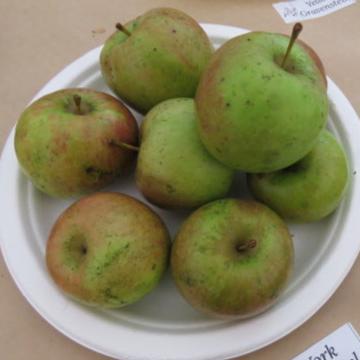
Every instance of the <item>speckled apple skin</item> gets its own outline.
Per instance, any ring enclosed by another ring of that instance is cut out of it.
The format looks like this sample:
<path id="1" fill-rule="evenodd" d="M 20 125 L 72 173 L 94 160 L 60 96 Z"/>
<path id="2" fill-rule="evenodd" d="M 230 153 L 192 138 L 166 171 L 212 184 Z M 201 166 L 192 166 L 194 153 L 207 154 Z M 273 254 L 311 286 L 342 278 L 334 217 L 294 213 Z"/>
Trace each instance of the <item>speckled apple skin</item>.
<path id="1" fill-rule="evenodd" d="M 126 27 L 131 33 L 130 37 L 121 31 L 116 31 L 105 43 L 100 56 L 101 69 L 105 80 L 111 89 L 121 98 L 141 113 L 145 113 L 158 103 L 167 99 L 181 97 L 194 97 L 201 74 L 210 59 L 213 52 L 213 48 L 205 32 L 194 19 L 179 10 L 168 8 L 157 8 L 149 11 L 127 24 Z"/>
<path id="2" fill-rule="evenodd" d="M 328 100 L 326 90 L 326 83 L 321 65 L 304 45 L 295 43 L 284 68 L 280 66 L 289 41 L 287 37 L 278 34 L 259 32 L 253 32 L 229 40 L 215 53 L 201 78 L 196 95 L 196 102 L 198 114 L 198 124 L 200 136 L 208 151 L 217 159 L 232 168 L 252 173 L 273 171 L 286 167 L 304 157 L 315 144 L 320 133 L 326 123 L 328 115 Z"/>
<path id="3" fill-rule="evenodd" d="M 203 145 L 197 131 L 194 99 L 184 98 L 165 100 L 153 108 L 146 116 L 141 126 L 141 143 L 136 170 L 136 184 L 147 199 L 158 206 L 169 208 L 193 208 L 223 197 L 228 193 L 234 176 L 234 171 L 222 164 L 210 155 Z"/>
<path id="4" fill-rule="evenodd" d="M 321 133 L 315 146 L 308 155 L 299 161 L 287 168 L 275 172 L 263 174 L 249 174 L 247 180 L 250 189 L 255 198 L 269 206 L 283 217 L 295 222 L 307 222 L 318 221 L 332 213 L 337 208 L 345 194 L 349 180 L 349 168 L 346 154 L 342 146 L 329 131 L 325 130 Z"/>
<path id="5" fill-rule="evenodd" d="M 44 96 L 27 107 L 18 120 L 15 135 L 15 151 L 22 170 L 37 188 L 48 195 L 56 197 L 68 197 L 91 192 L 99 189 L 111 183 L 119 176 L 126 173 L 129 166 L 135 158 L 134 152 L 113 145 L 114 141 L 137 145 L 138 139 L 138 128 L 135 118 L 123 104 L 115 98 L 107 94 L 88 89 L 74 88 L 61 90 Z M 85 115 L 80 115 L 73 113 L 75 104 L 73 98 L 75 94 L 81 96 L 81 106 L 88 111 Z"/>
<path id="6" fill-rule="evenodd" d="M 254 201 L 246 201 L 235 199 L 221 199 L 205 205 L 194 212 L 182 225 L 177 235 L 172 249 L 171 262 L 172 275 L 177 286 L 183 296 L 192 306 L 200 311 L 212 316 L 224 318 L 244 318 L 252 316 L 264 311 L 276 301 L 285 288 L 293 268 L 294 252 L 292 240 L 287 227 L 283 220 L 274 212 L 266 206 Z M 251 241 L 255 246 L 245 251 L 238 251 L 236 247 L 244 245 Z"/>
<path id="7" fill-rule="evenodd" d="M 129 196 L 118 193 L 109 193 L 101 192 L 83 198 L 75 203 L 63 212 L 54 225 L 49 236 L 46 249 L 46 261 L 48 270 L 56 284 L 67 294 L 80 302 L 93 306 L 109 308 L 121 307 L 138 301 L 157 285 L 167 267 L 170 243 L 168 231 L 159 216 L 143 203 Z"/>

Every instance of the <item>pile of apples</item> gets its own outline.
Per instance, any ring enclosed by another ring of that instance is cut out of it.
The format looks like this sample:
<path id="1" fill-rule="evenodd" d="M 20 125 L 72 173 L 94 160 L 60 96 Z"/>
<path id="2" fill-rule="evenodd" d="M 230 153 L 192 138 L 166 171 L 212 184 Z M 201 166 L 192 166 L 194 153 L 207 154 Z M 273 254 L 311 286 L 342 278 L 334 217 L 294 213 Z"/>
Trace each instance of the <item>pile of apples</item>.
<path id="1" fill-rule="evenodd" d="M 151 10 L 125 25 L 117 24 L 117 30 L 105 43 L 100 56 L 100 66 L 107 85 L 128 106 L 144 115 L 139 132 L 135 117 L 122 102 L 113 96 L 90 89 L 77 88 L 65 89 L 46 95 L 26 108 L 17 123 L 15 139 L 16 154 L 22 170 L 39 190 L 55 198 L 85 195 L 64 211 L 53 226 L 47 242 L 46 259 L 48 269 L 56 284 L 67 294 L 85 304 L 110 308 L 121 307 L 139 300 L 156 286 L 169 265 L 178 290 L 193 307 L 210 315 L 233 318 L 249 317 L 268 308 L 285 288 L 293 267 L 294 256 L 293 243 L 284 219 L 299 222 L 318 221 L 333 212 L 343 197 L 348 181 L 348 166 L 344 150 L 331 133 L 325 129 L 328 113 L 327 83 L 324 69 L 318 56 L 308 45 L 296 39 L 302 28 L 301 24 L 295 25 L 291 36 L 264 32 L 252 32 L 230 39 L 215 52 L 206 34 L 193 18 L 176 9 L 161 8 Z M 155 212 L 142 202 L 122 193 L 96 191 L 128 174 L 136 160 L 136 186 L 150 203 L 166 209 L 193 209 L 172 243 L 165 224 Z M 249 189 L 256 200 L 226 198 L 236 171 L 246 172 Z"/>

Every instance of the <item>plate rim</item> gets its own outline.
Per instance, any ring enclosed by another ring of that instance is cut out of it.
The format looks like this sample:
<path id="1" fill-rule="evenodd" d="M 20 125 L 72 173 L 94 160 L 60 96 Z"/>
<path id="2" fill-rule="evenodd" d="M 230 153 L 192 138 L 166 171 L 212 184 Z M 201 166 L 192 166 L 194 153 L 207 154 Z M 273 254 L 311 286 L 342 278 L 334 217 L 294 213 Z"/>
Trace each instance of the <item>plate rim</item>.
<path id="1" fill-rule="evenodd" d="M 115 357 L 121 356 L 122 359 L 141 359 L 137 357 L 127 354 L 114 353 L 105 349 L 101 349 L 97 346 L 93 346 L 75 335 L 71 334 L 54 321 L 47 312 L 40 308 L 33 298 L 27 292 L 18 277 L 12 266 L 9 254 L 5 251 L 4 228 L 3 223 L 0 227 L 0 240 L 1 250 L 7 267 L 16 285 L 22 294 L 30 304 L 39 314 L 43 318 L 61 333 L 76 342 L 94 351 L 108 356 Z M 360 250 L 360 239 L 356 242 L 357 248 L 352 254 L 351 261 L 347 262 L 347 266 L 343 270 L 341 274 L 321 302 L 304 316 L 302 320 L 296 322 L 292 327 L 288 327 L 284 332 L 263 343 L 244 352 L 232 352 L 227 354 L 223 354 L 223 359 L 246 354 L 260 349 L 282 338 L 300 326 L 309 319 L 328 301 L 347 275 L 352 267 Z M 332 104 L 334 112 L 340 113 L 339 120 L 346 116 L 352 120 L 348 120 L 346 125 L 351 129 L 350 134 L 360 130 L 360 126 L 358 116 L 348 100 L 335 83 L 328 78 L 328 94 L 337 99 L 336 103 Z M 89 67 L 88 60 L 101 50 L 102 44 L 81 56 L 72 62 L 60 71 L 54 76 L 39 90 L 30 103 L 44 94 L 48 88 L 53 86 L 59 79 L 69 75 L 73 80 L 74 75 L 70 76 L 74 66 L 81 66 L 84 62 L 85 68 Z M 5 168 L 5 162 L 10 151 L 14 152 L 13 145 L 14 128 L 13 128 L 5 143 L 0 160 L 0 192 L 3 191 Z M 224 25 L 210 24 L 201 24 L 210 36 L 213 33 L 224 31 L 231 32 L 233 37 L 248 30 L 237 27 Z M 354 197 L 360 205 L 360 194 L 358 181 L 353 180 L 353 185 Z M 355 151 L 360 160 L 360 146 L 355 143 L 351 148 L 356 148 Z M 200 359 L 216 359 L 219 354 L 215 354 L 215 357 L 204 357 Z M 148 357 L 148 359 L 156 359 L 153 357 Z M 19 201 L 19 193 L 16 200 Z M 183 359 L 190 359 L 188 357 L 184 357 Z M 176 357 L 177 360 L 183 357 Z M 355 218 L 354 213 L 351 218 Z"/>

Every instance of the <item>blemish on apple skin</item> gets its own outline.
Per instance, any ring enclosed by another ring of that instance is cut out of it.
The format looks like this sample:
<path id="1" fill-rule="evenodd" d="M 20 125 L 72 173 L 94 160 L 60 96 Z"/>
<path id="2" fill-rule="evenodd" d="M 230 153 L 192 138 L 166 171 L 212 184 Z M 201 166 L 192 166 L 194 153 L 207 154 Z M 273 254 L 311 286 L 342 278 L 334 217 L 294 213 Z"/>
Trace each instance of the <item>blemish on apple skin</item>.
<path id="1" fill-rule="evenodd" d="M 185 279 L 186 284 L 190 287 L 194 286 L 195 284 L 193 280 L 188 276 L 186 276 Z"/>
<path id="2" fill-rule="evenodd" d="M 119 300 L 118 299 L 118 297 L 112 293 L 112 289 L 110 288 L 106 288 L 104 292 L 105 297 L 109 299 Z"/>
<path id="3" fill-rule="evenodd" d="M 226 103 L 226 107 L 230 107 L 231 104 L 230 103 Z"/>
<path id="4" fill-rule="evenodd" d="M 176 29 L 172 29 L 172 33 L 177 33 Z"/>
<path id="5" fill-rule="evenodd" d="M 264 173 L 258 173 L 254 175 L 256 176 L 255 177 L 260 180 L 263 180 L 261 179 L 266 178 L 266 174 Z"/>
<path id="6" fill-rule="evenodd" d="M 172 194 L 176 192 L 176 189 L 170 184 L 166 184 L 166 189 L 169 194 Z"/>
<path id="7" fill-rule="evenodd" d="M 157 48 L 153 48 L 153 51 L 156 52 L 157 50 Z"/>
<path id="8" fill-rule="evenodd" d="M 99 168 L 97 168 L 93 166 L 88 166 L 84 168 L 86 169 L 85 170 L 86 174 L 100 178 L 100 177 L 105 176 L 110 176 L 114 175 L 114 172 L 110 171 L 103 170 Z"/>
<path id="9" fill-rule="evenodd" d="M 86 166 L 85 172 L 88 174 L 90 174 L 94 172 L 95 170 L 92 166 L 88 166 L 87 168 Z"/>

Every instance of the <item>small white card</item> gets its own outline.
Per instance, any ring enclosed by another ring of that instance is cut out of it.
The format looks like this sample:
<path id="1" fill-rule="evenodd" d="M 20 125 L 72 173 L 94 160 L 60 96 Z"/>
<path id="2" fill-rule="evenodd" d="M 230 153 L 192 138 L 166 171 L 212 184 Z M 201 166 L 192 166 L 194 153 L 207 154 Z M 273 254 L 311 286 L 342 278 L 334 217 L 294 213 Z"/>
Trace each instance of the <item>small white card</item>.
<path id="1" fill-rule="evenodd" d="M 350 323 L 347 323 L 342 326 L 329 335 L 324 338 L 293 359 L 294 360 L 333 360 L 331 359 L 340 360 L 360 360 L 360 337 Z"/>
<path id="2" fill-rule="evenodd" d="M 357 0 L 292 0 L 294 1 L 280 2 L 272 5 L 286 23 L 290 23 L 295 22 L 302 21 L 319 17 L 332 13 L 350 5 L 355 4 Z"/>

